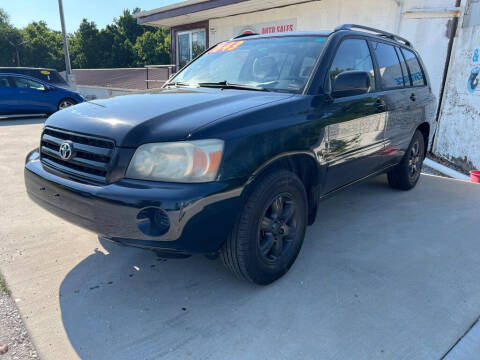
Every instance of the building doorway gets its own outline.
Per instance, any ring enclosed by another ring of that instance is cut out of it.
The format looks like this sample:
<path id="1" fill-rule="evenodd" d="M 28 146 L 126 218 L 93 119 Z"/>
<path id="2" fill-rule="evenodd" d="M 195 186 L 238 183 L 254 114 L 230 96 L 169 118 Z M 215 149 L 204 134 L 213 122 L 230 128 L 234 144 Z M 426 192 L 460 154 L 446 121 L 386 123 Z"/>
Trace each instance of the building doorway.
<path id="1" fill-rule="evenodd" d="M 181 31 L 177 32 L 177 49 L 176 60 L 177 68 L 180 69 L 197 56 L 206 50 L 206 29 L 193 29 L 195 30 Z"/>

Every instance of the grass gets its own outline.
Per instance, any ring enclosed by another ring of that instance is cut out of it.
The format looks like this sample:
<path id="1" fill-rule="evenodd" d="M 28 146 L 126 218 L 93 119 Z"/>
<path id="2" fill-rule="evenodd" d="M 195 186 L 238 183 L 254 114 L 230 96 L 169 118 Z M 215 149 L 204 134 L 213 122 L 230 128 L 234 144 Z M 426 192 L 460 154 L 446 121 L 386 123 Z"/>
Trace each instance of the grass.
<path id="1" fill-rule="evenodd" d="M 7 294 L 11 293 L 10 292 L 6 283 L 3 277 L 0 274 L 0 295 Z"/>

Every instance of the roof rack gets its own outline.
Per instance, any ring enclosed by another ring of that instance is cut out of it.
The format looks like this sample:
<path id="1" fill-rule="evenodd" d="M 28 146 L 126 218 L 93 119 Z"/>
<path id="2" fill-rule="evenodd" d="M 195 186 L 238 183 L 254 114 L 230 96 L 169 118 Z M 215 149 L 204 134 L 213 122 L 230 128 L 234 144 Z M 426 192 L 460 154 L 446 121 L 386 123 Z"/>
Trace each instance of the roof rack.
<path id="1" fill-rule="evenodd" d="M 411 42 L 406 39 L 394 34 L 381 30 L 361 25 L 353 24 L 342 24 L 344 25 L 337 26 L 334 30 L 334 32 L 342 30 L 347 30 L 358 29 L 368 31 L 373 33 L 376 35 L 385 37 L 399 42 L 403 42 L 406 46 L 411 46 Z"/>

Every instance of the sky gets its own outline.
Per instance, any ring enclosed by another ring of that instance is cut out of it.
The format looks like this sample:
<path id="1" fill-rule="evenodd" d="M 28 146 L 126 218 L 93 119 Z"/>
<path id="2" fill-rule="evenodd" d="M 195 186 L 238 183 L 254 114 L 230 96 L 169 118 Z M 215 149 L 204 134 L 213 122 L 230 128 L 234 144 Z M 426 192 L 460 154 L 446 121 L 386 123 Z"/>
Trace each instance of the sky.
<path id="1" fill-rule="evenodd" d="M 113 18 L 121 15 L 124 9 L 131 9 L 138 7 L 145 11 L 179 2 L 182 0 L 73 0 L 63 0 L 63 6 L 67 32 L 72 33 L 77 30 L 79 25 L 83 18 L 93 21 L 97 24 L 98 28 L 102 28 L 113 21 Z M 0 0 L 0 8 L 2 8 L 9 14 L 11 23 L 17 27 L 23 27 L 33 21 L 37 21 L 44 20 L 51 29 L 57 30 L 61 30 L 58 7 L 58 0 Z"/>

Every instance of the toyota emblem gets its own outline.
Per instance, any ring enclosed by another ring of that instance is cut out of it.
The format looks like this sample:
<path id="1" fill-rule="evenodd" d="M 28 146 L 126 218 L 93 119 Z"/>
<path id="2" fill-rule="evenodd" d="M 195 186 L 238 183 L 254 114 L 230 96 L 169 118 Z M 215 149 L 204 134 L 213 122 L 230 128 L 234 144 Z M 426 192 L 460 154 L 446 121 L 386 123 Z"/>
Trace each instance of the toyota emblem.
<path id="1" fill-rule="evenodd" d="M 59 152 L 62 159 L 64 160 L 68 160 L 72 157 L 73 153 L 73 145 L 71 141 L 64 141 L 60 146 Z"/>

